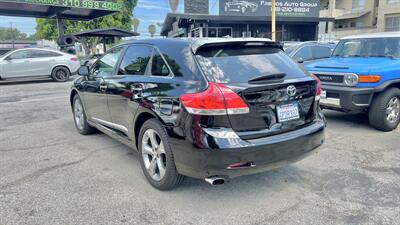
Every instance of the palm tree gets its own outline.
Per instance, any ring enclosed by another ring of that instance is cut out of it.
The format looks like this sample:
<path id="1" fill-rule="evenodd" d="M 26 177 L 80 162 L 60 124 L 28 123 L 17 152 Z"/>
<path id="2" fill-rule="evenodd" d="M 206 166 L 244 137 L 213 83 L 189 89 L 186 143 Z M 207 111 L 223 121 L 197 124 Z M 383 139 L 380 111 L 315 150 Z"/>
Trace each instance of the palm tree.
<path id="1" fill-rule="evenodd" d="M 154 24 L 150 24 L 148 27 L 148 32 L 150 33 L 151 37 L 154 37 L 154 35 L 156 32 L 156 26 Z"/>
<path id="2" fill-rule="evenodd" d="M 134 28 L 134 32 L 137 32 L 140 22 L 140 20 L 135 17 L 135 18 L 132 19 L 132 23 Z"/>
<path id="3" fill-rule="evenodd" d="M 175 13 L 177 9 L 179 2 L 179 0 L 169 0 L 170 7 L 172 12 Z"/>

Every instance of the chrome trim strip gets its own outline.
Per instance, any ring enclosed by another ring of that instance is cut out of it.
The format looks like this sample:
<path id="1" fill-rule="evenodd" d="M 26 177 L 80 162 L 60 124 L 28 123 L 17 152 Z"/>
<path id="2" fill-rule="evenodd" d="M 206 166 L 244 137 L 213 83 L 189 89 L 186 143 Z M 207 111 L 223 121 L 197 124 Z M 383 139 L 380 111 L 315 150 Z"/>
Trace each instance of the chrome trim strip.
<path id="1" fill-rule="evenodd" d="M 334 98 L 321 98 L 320 100 L 320 104 L 322 105 L 334 107 L 339 108 L 341 108 L 340 101 L 340 99 Z"/>
<path id="2" fill-rule="evenodd" d="M 110 122 L 103 120 L 102 120 L 98 118 L 93 117 L 90 119 L 97 121 L 99 123 L 104 125 L 121 131 L 127 134 L 128 133 L 128 129 L 125 127 L 121 125 Z"/>

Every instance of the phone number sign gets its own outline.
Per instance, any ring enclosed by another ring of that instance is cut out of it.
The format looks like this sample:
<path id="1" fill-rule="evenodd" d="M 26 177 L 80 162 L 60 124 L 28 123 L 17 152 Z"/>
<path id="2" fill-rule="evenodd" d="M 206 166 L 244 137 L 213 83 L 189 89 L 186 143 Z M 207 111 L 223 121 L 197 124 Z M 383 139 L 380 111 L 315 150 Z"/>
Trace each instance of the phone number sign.
<path id="1" fill-rule="evenodd" d="M 118 11 L 122 9 L 123 5 L 124 4 L 113 2 L 104 1 L 86 0 L 13 0 L 15 1 L 8 0 L 8 2 L 15 2 L 19 3 L 36 4 L 54 6 L 66 7 L 79 8 L 92 9 L 105 10 Z"/>

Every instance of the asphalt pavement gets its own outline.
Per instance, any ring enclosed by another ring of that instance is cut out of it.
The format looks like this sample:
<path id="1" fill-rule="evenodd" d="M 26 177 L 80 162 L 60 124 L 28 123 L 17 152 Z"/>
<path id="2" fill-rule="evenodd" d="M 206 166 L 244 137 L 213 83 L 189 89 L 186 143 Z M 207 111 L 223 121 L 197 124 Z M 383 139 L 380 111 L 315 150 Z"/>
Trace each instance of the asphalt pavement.
<path id="1" fill-rule="evenodd" d="M 317 153 L 295 164 L 269 172 L 237 178 L 222 186 L 211 186 L 203 181 L 187 178 L 180 187 L 171 191 L 158 191 L 147 183 L 140 167 L 137 154 L 132 150 L 103 134 L 82 136 L 75 129 L 69 102 L 70 83 L 57 83 L 50 81 L 0 83 L 0 225 L 29 224 L 51 225 L 60 224 L 221 224 L 321 224 L 325 225 L 356 224 L 400 224 L 400 129 L 386 134 L 369 127 L 367 115 L 351 115 L 330 111 L 324 111 L 329 123 L 326 134 L 326 142 Z"/>

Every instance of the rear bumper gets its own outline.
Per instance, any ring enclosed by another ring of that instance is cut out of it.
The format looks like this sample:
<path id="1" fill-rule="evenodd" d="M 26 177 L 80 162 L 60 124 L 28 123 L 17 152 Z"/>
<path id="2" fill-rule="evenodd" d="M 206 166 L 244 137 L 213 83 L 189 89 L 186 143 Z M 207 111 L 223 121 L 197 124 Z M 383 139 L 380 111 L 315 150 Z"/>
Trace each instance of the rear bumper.
<path id="1" fill-rule="evenodd" d="M 189 177 L 200 178 L 204 178 L 212 176 L 222 176 L 226 178 L 231 178 L 243 175 L 258 173 L 279 167 L 299 160 L 311 153 L 324 142 L 324 129 L 326 124 L 323 119 L 318 119 L 312 124 L 300 129 L 290 132 L 263 138 L 255 139 L 246 141 L 239 138 L 234 138 L 230 136 L 226 138 L 212 137 L 208 131 L 204 132 L 204 137 L 212 146 L 232 146 L 229 148 L 197 148 L 188 141 L 174 139 L 172 144 L 175 162 L 178 172 Z M 251 163 L 251 167 L 232 169 L 227 169 L 231 164 L 247 162 Z"/>
<path id="2" fill-rule="evenodd" d="M 344 111 L 362 111 L 368 108 L 372 101 L 375 90 L 374 88 L 361 88 L 347 87 L 326 85 L 322 85 L 322 90 L 326 92 L 326 96 L 321 96 L 320 104 L 321 108 L 323 108 Z"/>

